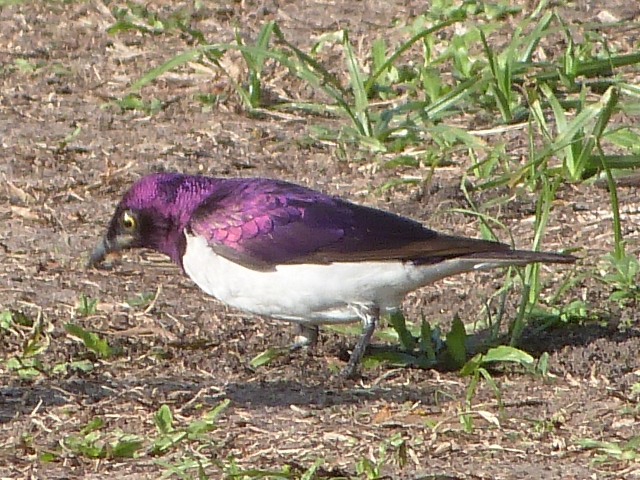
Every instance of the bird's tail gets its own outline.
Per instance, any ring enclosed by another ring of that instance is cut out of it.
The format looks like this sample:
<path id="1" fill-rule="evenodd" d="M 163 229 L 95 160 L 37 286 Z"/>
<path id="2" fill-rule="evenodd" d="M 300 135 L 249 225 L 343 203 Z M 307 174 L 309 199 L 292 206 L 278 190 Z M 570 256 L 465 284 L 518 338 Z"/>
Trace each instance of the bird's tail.
<path id="1" fill-rule="evenodd" d="M 560 263 L 567 264 L 574 263 L 578 258 L 574 256 L 560 253 L 531 251 L 527 250 L 500 250 L 498 251 L 493 251 L 473 253 L 459 257 L 462 262 L 466 260 L 478 265 L 473 269 L 478 269 L 493 268 L 501 266 L 521 266 L 533 263 Z M 482 268 L 483 263 L 488 265 Z"/>
<path id="2" fill-rule="evenodd" d="M 471 253 L 443 260 L 439 262 L 424 264 L 421 269 L 422 278 L 420 282 L 424 285 L 454 275 L 466 272 L 480 271 L 503 267 L 527 265 L 533 263 L 560 263 L 569 264 L 574 262 L 578 259 L 571 255 L 547 252 L 539 252 L 523 250 L 511 250 L 500 250 Z M 496 244 L 500 246 L 505 244 Z"/>

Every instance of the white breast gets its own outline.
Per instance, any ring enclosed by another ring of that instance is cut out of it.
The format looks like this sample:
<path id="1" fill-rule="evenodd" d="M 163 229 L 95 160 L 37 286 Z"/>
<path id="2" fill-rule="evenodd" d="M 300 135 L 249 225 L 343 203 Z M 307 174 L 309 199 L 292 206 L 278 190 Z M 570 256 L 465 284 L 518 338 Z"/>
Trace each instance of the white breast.
<path id="1" fill-rule="evenodd" d="M 316 324 L 327 323 L 350 322 L 360 320 L 352 306 L 356 304 L 375 303 L 383 310 L 398 308 L 408 292 L 446 276 L 474 269 L 478 262 L 450 260 L 433 265 L 416 266 L 409 262 L 392 261 L 384 262 L 344 262 L 321 265 L 316 264 L 278 265 L 274 271 L 260 271 L 247 268 L 216 254 L 202 237 L 185 234 L 187 242 L 183 263 L 186 273 L 202 290 L 229 305 L 245 311 L 291 321 Z"/>

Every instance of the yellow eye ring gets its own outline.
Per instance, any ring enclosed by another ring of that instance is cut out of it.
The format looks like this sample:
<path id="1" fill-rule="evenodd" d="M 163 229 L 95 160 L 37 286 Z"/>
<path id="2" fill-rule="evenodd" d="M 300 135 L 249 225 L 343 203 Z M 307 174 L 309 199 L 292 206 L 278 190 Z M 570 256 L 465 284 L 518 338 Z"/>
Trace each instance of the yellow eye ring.
<path id="1" fill-rule="evenodd" d="M 122 220 L 122 225 L 125 230 L 129 231 L 133 231 L 135 230 L 137 226 L 137 222 L 135 217 L 130 212 L 126 211 L 123 215 Z"/>

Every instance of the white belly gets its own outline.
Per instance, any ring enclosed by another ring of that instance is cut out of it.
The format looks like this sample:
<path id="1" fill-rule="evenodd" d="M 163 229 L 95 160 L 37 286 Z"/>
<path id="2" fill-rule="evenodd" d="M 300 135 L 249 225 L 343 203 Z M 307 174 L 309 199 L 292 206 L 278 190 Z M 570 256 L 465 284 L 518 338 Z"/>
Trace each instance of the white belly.
<path id="1" fill-rule="evenodd" d="M 383 311 L 398 308 L 407 293 L 429 283 L 453 274 L 474 269 L 477 265 L 457 260 L 451 260 L 432 265 L 417 266 L 409 262 L 392 261 L 384 262 L 343 262 L 321 265 L 316 264 L 278 265 L 274 271 L 260 271 L 247 268 L 216 254 L 202 237 L 185 234 L 187 242 L 183 263 L 186 273 L 202 290 L 229 305 L 248 312 L 296 322 L 315 324 L 359 321 L 354 305 L 376 303 Z"/>

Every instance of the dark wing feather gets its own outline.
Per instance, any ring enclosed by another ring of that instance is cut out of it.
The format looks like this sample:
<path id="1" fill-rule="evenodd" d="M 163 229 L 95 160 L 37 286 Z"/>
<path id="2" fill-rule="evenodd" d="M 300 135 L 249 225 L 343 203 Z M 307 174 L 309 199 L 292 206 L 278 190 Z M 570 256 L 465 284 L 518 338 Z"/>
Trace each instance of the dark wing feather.
<path id="1" fill-rule="evenodd" d="M 296 185 L 273 180 L 254 179 L 250 180 L 229 180 L 203 202 L 194 213 L 187 227 L 190 232 L 204 237 L 216 253 L 250 268 L 268 270 L 279 264 L 286 264 L 400 260 L 421 263 L 434 263 L 448 258 L 488 252 L 498 255 L 511 251 L 508 245 L 482 240 L 441 235 L 410 219 L 379 210 L 361 206 Z"/>

